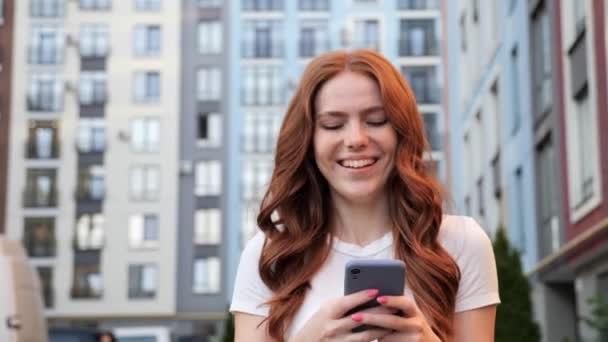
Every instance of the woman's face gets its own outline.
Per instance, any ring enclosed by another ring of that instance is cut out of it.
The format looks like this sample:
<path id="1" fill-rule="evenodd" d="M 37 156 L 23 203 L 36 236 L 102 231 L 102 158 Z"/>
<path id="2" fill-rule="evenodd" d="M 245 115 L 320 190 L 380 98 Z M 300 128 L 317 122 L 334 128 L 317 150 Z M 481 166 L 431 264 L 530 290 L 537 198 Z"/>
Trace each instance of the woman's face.
<path id="1" fill-rule="evenodd" d="M 394 166 L 394 156 L 397 143 L 397 134 L 390 123 L 384 110 L 378 86 L 373 79 L 357 73 L 345 71 L 326 82 L 318 92 L 315 101 L 314 156 L 319 169 L 328 182 L 333 196 L 340 196 L 350 201 L 363 202 L 376 199 L 385 195 L 387 180 Z"/>

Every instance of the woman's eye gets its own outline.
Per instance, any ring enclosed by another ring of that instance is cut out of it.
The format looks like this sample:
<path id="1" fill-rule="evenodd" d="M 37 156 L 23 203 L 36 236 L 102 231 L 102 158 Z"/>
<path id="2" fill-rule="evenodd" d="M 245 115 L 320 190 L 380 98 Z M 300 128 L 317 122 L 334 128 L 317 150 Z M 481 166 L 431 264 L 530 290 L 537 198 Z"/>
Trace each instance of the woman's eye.
<path id="1" fill-rule="evenodd" d="M 368 121 L 368 124 L 372 126 L 381 126 L 387 123 L 387 121 L 385 118 L 384 120 Z"/>
<path id="2" fill-rule="evenodd" d="M 338 124 L 324 124 L 326 125 L 322 125 L 322 128 L 329 130 L 335 130 L 339 129 L 342 125 Z"/>

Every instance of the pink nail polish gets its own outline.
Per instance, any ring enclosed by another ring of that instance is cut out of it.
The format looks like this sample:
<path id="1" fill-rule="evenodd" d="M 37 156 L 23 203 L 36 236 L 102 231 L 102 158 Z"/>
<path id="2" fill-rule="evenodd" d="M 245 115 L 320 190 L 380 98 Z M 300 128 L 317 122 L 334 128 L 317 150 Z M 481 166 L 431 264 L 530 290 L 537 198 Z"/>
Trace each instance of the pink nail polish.
<path id="1" fill-rule="evenodd" d="M 371 290 L 367 290 L 367 292 L 368 296 L 373 297 L 375 297 L 378 293 L 378 289 L 369 289 Z"/>
<path id="2" fill-rule="evenodd" d="M 381 304 L 385 304 L 389 301 L 388 300 L 386 297 L 382 296 L 382 297 L 377 298 L 377 301 Z"/>
<path id="3" fill-rule="evenodd" d="M 361 322 L 362 320 L 362 315 L 360 313 L 356 313 L 351 316 L 352 320 L 354 320 L 356 322 Z"/>

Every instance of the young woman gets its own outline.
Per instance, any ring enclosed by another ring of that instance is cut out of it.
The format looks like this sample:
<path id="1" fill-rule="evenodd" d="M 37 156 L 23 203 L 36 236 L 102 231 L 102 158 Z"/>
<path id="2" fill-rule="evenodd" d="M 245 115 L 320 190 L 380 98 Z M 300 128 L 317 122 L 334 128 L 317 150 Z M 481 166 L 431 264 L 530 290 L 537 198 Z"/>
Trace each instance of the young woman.
<path id="1" fill-rule="evenodd" d="M 413 93 L 398 71 L 382 56 L 372 51 L 359 50 L 350 52 L 339 51 L 322 55 L 310 63 L 290 104 L 278 137 L 273 174 L 257 220 L 261 231 L 247 245 L 242 255 L 237 275 L 231 310 L 235 315 L 236 341 L 436 341 L 493 341 L 496 305 L 499 301 L 496 269 L 491 243 L 481 228 L 471 218 L 443 215 L 441 188 L 425 165 L 424 154 L 428 145 Z M 376 298 L 382 309 L 355 313 L 345 317 L 346 311 L 377 296 L 375 289 L 343 296 L 344 265 L 354 258 L 397 258 L 406 263 L 406 288 L 403 296 Z M 353 333 L 352 329 L 361 324 L 374 325 L 377 329 Z M 403 315 L 393 315 L 399 309 Z"/>

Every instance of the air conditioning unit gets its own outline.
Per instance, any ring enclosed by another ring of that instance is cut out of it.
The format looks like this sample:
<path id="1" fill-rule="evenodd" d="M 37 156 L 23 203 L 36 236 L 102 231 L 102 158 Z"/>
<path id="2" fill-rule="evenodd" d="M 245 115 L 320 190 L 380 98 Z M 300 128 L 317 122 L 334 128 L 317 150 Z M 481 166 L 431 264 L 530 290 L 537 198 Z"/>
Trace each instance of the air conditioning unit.
<path id="1" fill-rule="evenodd" d="M 72 34 L 68 33 L 66 36 L 66 45 L 69 46 L 79 47 L 79 42 L 77 38 Z"/>
<path id="2" fill-rule="evenodd" d="M 70 92 L 77 93 L 78 91 L 78 89 L 77 82 L 73 81 L 67 80 L 65 82 L 65 88 L 66 92 Z"/>
<path id="3" fill-rule="evenodd" d="M 180 163 L 180 168 L 179 166 L 180 174 L 181 175 L 185 176 L 187 175 L 191 175 L 193 171 L 193 162 L 190 160 L 182 160 Z"/>
<path id="4" fill-rule="evenodd" d="M 130 141 L 130 134 L 124 130 L 119 130 L 117 136 L 120 141 L 126 142 Z"/>

